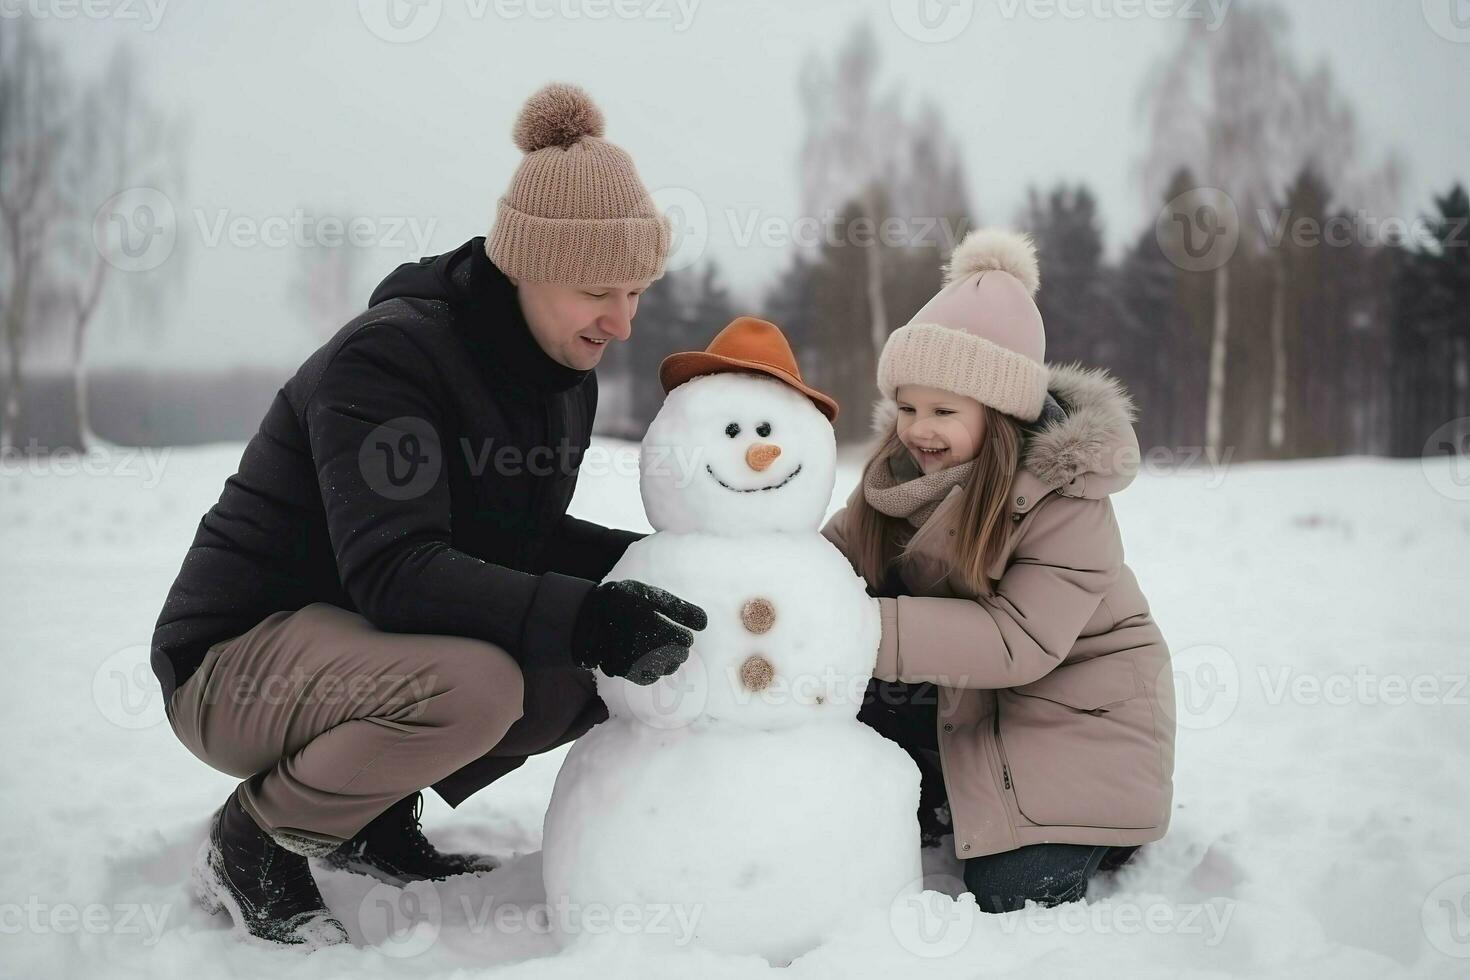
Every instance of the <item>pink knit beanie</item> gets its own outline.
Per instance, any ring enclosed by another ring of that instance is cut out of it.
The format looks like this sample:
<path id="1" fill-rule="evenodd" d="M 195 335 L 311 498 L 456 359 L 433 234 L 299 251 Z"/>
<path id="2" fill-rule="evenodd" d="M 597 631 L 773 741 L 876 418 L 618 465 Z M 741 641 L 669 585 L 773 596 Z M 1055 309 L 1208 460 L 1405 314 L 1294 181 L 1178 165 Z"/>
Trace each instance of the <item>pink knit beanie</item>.
<path id="1" fill-rule="evenodd" d="M 886 398 L 893 399 L 899 385 L 914 384 L 963 394 L 1025 422 L 1033 421 L 1040 415 L 1047 392 L 1044 326 L 1033 297 L 1039 285 L 1039 269 L 1034 245 L 1028 236 L 1005 229 L 974 230 L 955 248 L 945 275 L 945 286 L 906 324 L 888 338 L 878 364 L 878 386 Z"/>
<path id="2" fill-rule="evenodd" d="M 540 89 L 527 100 L 516 121 L 512 138 L 525 155 L 505 195 L 499 200 L 495 222 L 484 248 L 489 258 L 503 272 L 518 279 L 582 285 L 599 285 L 660 278 L 670 249 L 671 229 L 667 218 L 659 212 L 626 152 L 603 138 L 604 122 L 601 112 L 582 88 L 555 82 Z"/>

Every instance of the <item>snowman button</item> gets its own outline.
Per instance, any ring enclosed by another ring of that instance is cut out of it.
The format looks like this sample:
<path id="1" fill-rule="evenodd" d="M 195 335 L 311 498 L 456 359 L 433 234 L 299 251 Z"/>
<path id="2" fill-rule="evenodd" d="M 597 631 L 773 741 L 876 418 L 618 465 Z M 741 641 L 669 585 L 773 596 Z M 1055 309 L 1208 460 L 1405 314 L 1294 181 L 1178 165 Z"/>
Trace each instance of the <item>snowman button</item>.
<path id="1" fill-rule="evenodd" d="M 773 604 L 766 598 L 756 598 L 748 601 L 743 605 L 740 611 L 740 619 L 746 630 L 755 634 L 763 634 L 771 629 L 775 620 L 775 612 Z"/>
<path id="2" fill-rule="evenodd" d="M 761 691 L 770 685 L 774 676 L 774 668 L 770 661 L 761 655 L 753 655 L 745 660 L 740 669 L 741 681 L 744 687 L 752 691 Z"/>

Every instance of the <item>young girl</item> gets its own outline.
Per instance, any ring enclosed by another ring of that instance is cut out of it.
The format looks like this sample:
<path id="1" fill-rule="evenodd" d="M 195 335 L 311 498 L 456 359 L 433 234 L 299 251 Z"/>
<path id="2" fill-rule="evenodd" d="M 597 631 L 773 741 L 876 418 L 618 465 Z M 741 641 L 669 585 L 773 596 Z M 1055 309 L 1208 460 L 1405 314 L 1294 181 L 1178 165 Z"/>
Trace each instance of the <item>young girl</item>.
<path id="1" fill-rule="evenodd" d="M 1049 905 L 1082 898 L 1091 875 L 1117 866 L 1167 830 L 1171 809 L 1174 738 L 1173 686 L 1167 646 L 1127 565 L 1109 496 L 1130 484 L 1139 462 L 1131 400 L 1106 372 L 1045 364 L 1043 323 L 1033 297 L 1040 281 L 1034 249 L 1025 235 L 979 230 L 956 248 L 942 291 L 889 339 L 879 361 L 876 424 L 880 440 L 853 495 L 822 531 L 843 551 L 879 598 L 884 632 L 877 667 L 860 718 L 906 747 L 926 775 L 920 820 L 932 840 L 945 799 L 966 884 L 987 912 L 1012 911 L 1033 900 Z"/>

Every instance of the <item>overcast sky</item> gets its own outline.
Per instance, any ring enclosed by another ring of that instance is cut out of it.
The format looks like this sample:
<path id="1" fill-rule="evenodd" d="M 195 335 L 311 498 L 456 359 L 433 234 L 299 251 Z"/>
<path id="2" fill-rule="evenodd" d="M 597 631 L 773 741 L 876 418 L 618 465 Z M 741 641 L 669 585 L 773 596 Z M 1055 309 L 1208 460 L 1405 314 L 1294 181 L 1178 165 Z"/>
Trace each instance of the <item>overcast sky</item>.
<path id="1" fill-rule="evenodd" d="M 676 201 L 696 195 L 707 211 L 708 250 L 751 311 L 787 248 L 738 245 L 728 216 L 791 218 L 797 210 L 796 161 L 802 121 L 795 99 L 797 69 L 808 52 L 832 53 L 863 17 L 875 26 L 887 80 L 936 100 L 963 149 L 971 198 L 981 222 L 1012 222 L 1028 185 L 1083 180 L 1099 195 L 1110 245 L 1133 239 L 1150 219 L 1137 178 L 1144 132 L 1136 109 L 1143 75 L 1185 28 L 1178 17 L 1121 17 L 1140 0 L 920 0 L 424 0 L 415 20 L 388 21 L 385 0 L 214 2 L 195 0 L 112 0 L 112 17 L 62 19 L 68 0 L 0 0 L 0 7 L 38 10 L 78 66 L 92 65 L 120 40 L 137 46 L 156 100 L 193 120 L 184 191 L 170 196 L 178 224 L 181 287 L 162 320 L 146 332 L 119 316 L 99 326 L 94 362 L 295 364 L 323 339 L 308 332 L 288 292 L 297 250 L 231 240 L 221 221 L 268 231 L 296 211 L 367 219 L 386 245 L 369 250 L 369 284 L 405 258 L 442 251 L 486 230 L 520 155 L 508 138 L 512 119 L 524 96 L 548 80 L 571 80 L 588 88 L 605 111 L 608 137 L 631 153 L 647 185 Z M 1358 112 L 1370 159 L 1393 149 L 1406 164 L 1402 213 L 1416 216 L 1455 179 L 1470 180 L 1470 133 L 1465 111 L 1470 84 L 1470 29 L 1459 44 L 1432 29 L 1436 1 L 1367 0 L 1290 0 L 1291 44 L 1307 65 L 1325 59 Z M 1208 21 L 1224 0 L 1198 0 L 1189 12 Z M 916 2 L 928 4 L 930 28 L 914 17 Z"/>

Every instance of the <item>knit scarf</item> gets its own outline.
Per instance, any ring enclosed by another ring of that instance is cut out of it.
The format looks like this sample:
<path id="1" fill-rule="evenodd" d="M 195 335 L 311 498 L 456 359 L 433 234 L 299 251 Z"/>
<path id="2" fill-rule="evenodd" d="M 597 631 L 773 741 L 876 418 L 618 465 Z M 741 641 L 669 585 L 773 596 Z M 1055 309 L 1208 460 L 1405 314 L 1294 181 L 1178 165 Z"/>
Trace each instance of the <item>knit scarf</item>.
<path id="1" fill-rule="evenodd" d="M 934 513 L 953 488 L 963 484 L 969 477 L 975 465 L 973 460 L 925 475 L 906 450 L 901 449 L 870 468 L 864 482 L 863 490 L 866 501 L 878 511 L 888 516 L 904 518 L 915 528 L 921 527 Z"/>

